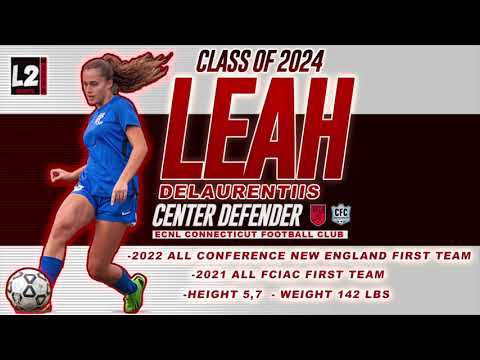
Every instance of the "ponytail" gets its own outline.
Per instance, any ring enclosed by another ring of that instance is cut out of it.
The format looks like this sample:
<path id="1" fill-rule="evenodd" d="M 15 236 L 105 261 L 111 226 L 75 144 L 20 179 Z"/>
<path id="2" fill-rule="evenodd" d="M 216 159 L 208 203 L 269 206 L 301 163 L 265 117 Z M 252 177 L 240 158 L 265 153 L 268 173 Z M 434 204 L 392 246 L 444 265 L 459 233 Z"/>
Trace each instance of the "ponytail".
<path id="1" fill-rule="evenodd" d="M 148 85 L 157 81 L 166 75 L 169 68 L 167 64 L 174 54 L 171 52 L 167 55 L 161 54 L 155 57 L 149 52 L 127 61 L 122 60 L 116 55 L 108 53 L 104 55 L 100 58 L 96 58 L 89 61 L 84 65 L 83 69 L 98 68 L 107 80 L 113 80 L 112 93 L 116 95 L 120 92 L 125 93 L 129 93 L 134 92 Z"/>

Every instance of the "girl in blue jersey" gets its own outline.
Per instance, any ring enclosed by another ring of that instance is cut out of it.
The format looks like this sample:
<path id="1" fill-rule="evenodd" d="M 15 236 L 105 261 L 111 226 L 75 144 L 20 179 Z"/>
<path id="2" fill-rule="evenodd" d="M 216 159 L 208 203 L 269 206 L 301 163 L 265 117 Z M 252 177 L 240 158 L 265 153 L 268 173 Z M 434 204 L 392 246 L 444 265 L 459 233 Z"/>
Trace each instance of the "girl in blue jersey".
<path id="1" fill-rule="evenodd" d="M 124 312 L 133 313 L 140 311 L 143 301 L 143 294 L 147 281 L 146 277 L 142 274 L 129 275 L 127 270 L 112 262 L 127 227 L 135 225 L 139 185 L 136 173 L 147 153 L 147 146 L 136 111 L 130 100 L 117 94 L 121 92 L 127 93 L 135 91 L 162 78 L 168 71 L 166 64 L 173 54 L 153 57 L 149 52 L 139 57 L 127 62 L 109 53 L 100 58 L 93 59 L 84 64 L 81 75 L 83 92 L 89 105 L 96 107 L 90 118 L 82 139 L 89 153 L 87 164 L 72 172 L 61 169 L 53 169 L 50 173 L 52 182 L 62 180 L 77 181 L 71 193 L 64 201 L 58 210 L 40 261 L 40 270 L 48 277 L 53 287 L 63 266 L 68 240 L 83 227 L 95 219 L 95 234 L 88 253 L 87 269 L 90 276 L 95 280 L 106 284 L 124 295 Z M 41 312 L 51 311 L 51 303 L 49 303 Z"/>

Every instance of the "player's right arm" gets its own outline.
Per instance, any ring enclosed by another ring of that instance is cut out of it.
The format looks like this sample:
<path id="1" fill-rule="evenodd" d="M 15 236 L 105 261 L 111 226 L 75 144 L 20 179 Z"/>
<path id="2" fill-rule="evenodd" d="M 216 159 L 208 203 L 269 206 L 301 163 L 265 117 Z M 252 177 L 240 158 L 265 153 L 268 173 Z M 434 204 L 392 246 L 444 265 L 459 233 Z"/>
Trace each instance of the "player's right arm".
<path id="1" fill-rule="evenodd" d="M 50 172 L 51 182 L 55 182 L 59 180 L 72 181 L 73 181 L 77 180 L 84 169 L 85 169 L 86 165 L 85 165 L 81 167 L 72 172 L 69 172 L 65 170 L 58 168 L 50 170 Z"/>

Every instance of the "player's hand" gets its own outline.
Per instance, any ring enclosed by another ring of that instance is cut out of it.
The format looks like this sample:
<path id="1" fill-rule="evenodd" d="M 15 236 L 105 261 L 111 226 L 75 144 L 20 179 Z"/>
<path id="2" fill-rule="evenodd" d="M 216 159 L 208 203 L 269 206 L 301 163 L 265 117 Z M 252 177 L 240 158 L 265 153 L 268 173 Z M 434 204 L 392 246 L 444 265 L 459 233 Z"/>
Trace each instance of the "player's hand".
<path id="1" fill-rule="evenodd" d="M 114 205 L 115 202 L 122 202 L 126 200 L 128 191 L 128 185 L 127 183 L 120 180 L 119 179 L 113 189 L 111 199 L 111 205 Z"/>
<path id="2" fill-rule="evenodd" d="M 62 169 L 56 168 L 58 169 L 54 169 L 50 170 L 50 172 L 51 182 L 55 182 L 59 180 L 66 180 L 66 181 L 74 179 L 72 173 L 69 172 Z"/>

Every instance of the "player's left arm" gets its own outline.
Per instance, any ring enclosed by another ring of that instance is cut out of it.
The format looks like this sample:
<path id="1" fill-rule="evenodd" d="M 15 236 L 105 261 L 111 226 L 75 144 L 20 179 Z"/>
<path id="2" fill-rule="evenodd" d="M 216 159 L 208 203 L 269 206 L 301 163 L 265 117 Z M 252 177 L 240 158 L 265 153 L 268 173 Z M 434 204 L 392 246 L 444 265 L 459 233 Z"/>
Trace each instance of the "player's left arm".
<path id="1" fill-rule="evenodd" d="M 148 147 L 141 127 L 137 126 L 128 126 L 125 132 L 128 139 L 133 148 L 128 161 L 112 192 L 111 202 L 112 206 L 116 201 L 123 201 L 127 198 L 128 190 L 128 183 L 137 172 L 148 151 Z"/>

